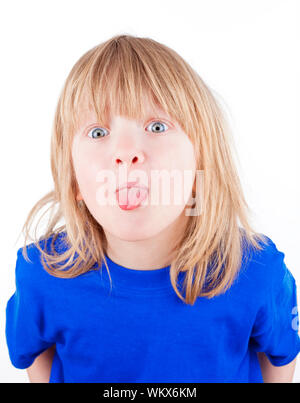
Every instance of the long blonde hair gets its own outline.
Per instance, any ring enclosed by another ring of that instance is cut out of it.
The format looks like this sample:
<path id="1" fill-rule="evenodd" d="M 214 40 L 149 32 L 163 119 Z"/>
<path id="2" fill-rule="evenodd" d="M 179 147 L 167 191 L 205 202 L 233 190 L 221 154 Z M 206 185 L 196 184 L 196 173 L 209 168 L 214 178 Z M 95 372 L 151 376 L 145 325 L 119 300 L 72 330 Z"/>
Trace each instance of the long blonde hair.
<path id="1" fill-rule="evenodd" d="M 232 284 L 241 266 L 243 251 L 247 250 L 246 257 L 253 250 L 262 248 L 260 242 L 265 240 L 263 235 L 255 232 L 249 225 L 249 208 L 245 201 L 233 159 L 228 126 L 221 107 L 212 92 L 190 65 L 172 49 L 151 39 L 125 35 L 118 35 L 90 49 L 73 66 L 63 86 L 54 116 L 51 141 L 51 167 L 54 184 L 54 189 L 37 202 L 30 211 L 22 230 L 25 236 L 23 255 L 28 259 L 26 243 L 29 236 L 41 253 L 43 267 L 49 273 L 57 277 L 68 278 L 74 277 L 93 269 L 96 262 L 101 267 L 103 261 L 109 273 L 105 257 L 107 242 L 103 229 L 90 213 L 84 203 L 76 200 L 78 188 L 71 156 L 71 145 L 81 105 L 85 97 L 102 122 L 107 121 L 110 111 L 132 118 L 144 118 L 143 101 L 146 93 L 153 104 L 158 105 L 177 121 L 193 143 L 197 162 L 197 169 L 204 172 L 204 194 L 201 214 L 189 217 L 186 229 L 174 247 L 175 254 L 170 267 L 170 281 L 178 297 L 187 304 L 193 305 L 198 296 L 210 298 L 225 292 Z M 29 235 L 34 217 L 47 203 L 51 212 L 45 234 L 37 240 L 36 230 L 40 221 L 35 228 L 35 238 Z M 66 234 L 65 241 L 68 247 L 63 253 L 58 253 L 53 246 L 56 239 L 62 233 Z M 185 271 L 184 286 L 185 298 L 177 288 L 178 273 Z M 51 238 L 50 253 L 39 245 L 39 241 Z M 61 218 L 65 219 L 65 224 L 55 228 Z"/>

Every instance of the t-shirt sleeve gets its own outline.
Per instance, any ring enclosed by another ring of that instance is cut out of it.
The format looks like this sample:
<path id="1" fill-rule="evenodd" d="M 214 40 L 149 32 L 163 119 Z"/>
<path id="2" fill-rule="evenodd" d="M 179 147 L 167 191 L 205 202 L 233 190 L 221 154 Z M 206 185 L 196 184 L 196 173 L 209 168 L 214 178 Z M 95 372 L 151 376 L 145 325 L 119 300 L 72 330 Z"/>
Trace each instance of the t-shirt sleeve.
<path id="1" fill-rule="evenodd" d="M 278 251 L 273 243 L 275 251 L 274 255 L 269 263 L 271 269 L 270 273 L 272 278 L 268 278 L 270 287 L 265 289 L 264 301 L 258 312 L 251 336 L 251 345 L 255 352 L 264 352 L 267 356 L 270 362 L 275 366 L 282 366 L 287 364 L 292 361 L 296 357 L 300 350 L 299 326 L 297 300 L 297 288 L 295 279 L 284 263 L 284 253 Z"/>
<path id="2" fill-rule="evenodd" d="M 39 354 L 55 343 L 45 335 L 45 316 L 43 307 L 44 303 L 42 296 L 42 288 L 41 279 L 35 275 L 37 271 L 33 265 L 37 264 L 36 262 L 28 263 L 22 255 L 22 249 L 20 248 L 17 254 L 17 258 L 15 270 L 15 278 L 16 290 L 7 303 L 6 310 L 6 340 L 8 348 L 10 360 L 15 367 L 21 369 L 28 368 Z"/>

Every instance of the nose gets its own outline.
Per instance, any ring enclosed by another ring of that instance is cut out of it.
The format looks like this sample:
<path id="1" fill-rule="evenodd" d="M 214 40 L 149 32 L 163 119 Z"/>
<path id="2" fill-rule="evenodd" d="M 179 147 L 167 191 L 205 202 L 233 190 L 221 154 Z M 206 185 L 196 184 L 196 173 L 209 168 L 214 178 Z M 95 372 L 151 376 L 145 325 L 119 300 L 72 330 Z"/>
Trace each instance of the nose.
<path id="1" fill-rule="evenodd" d="M 140 150 L 130 150 L 132 151 L 128 151 L 118 152 L 116 156 L 115 157 L 115 164 L 117 167 L 123 164 L 127 164 L 128 168 L 129 167 L 133 164 L 140 164 L 144 162 L 145 158 L 145 157 L 144 153 Z"/>
<path id="2" fill-rule="evenodd" d="M 145 143 L 142 140 L 142 135 L 140 126 L 135 122 L 130 122 L 127 120 L 120 117 L 115 119 L 114 126 L 115 134 L 113 148 L 114 146 L 113 156 L 112 154 L 114 166 L 119 169 L 125 165 L 130 167 L 134 164 L 134 168 L 138 165 L 143 164 L 145 160 L 145 156 L 143 148 Z"/>

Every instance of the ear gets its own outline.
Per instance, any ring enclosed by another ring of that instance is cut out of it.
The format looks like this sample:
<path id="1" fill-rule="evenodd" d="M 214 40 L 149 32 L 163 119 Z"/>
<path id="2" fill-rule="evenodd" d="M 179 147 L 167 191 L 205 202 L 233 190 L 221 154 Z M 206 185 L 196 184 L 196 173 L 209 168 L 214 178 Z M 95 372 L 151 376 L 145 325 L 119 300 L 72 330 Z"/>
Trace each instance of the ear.
<path id="1" fill-rule="evenodd" d="M 76 197 L 77 202 L 78 201 L 83 200 L 83 198 L 80 192 L 79 191 Z"/>

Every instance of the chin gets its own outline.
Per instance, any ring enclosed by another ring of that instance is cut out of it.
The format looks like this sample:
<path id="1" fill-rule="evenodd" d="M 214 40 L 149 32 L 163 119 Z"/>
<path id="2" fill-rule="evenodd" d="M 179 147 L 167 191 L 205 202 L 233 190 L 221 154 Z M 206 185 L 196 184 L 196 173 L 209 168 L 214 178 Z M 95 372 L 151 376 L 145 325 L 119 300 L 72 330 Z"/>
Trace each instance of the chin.
<path id="1" fill-rule="evenodd" d="M 114 235 L 116 236 L 116 237 L 125 241 L 131 242 L 135 242 L 145 240 L 150 238 L 156 235 L 157 232 L 152 230 L 151 232 L 147 231 L 146 231 L 141 228 L 139 230 L 130 228 L 125 229 L 118 228 L 118 233 Z"/>

